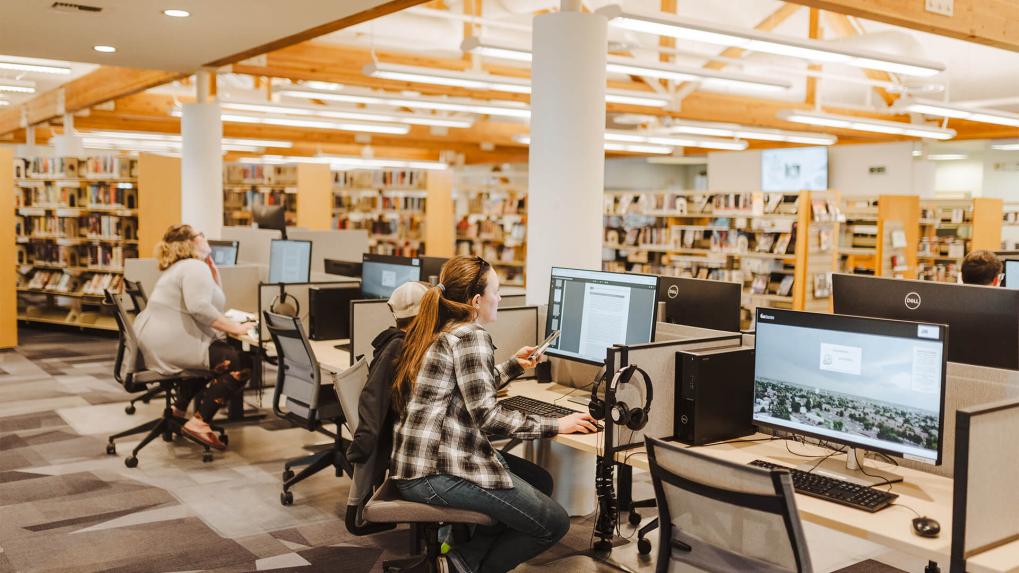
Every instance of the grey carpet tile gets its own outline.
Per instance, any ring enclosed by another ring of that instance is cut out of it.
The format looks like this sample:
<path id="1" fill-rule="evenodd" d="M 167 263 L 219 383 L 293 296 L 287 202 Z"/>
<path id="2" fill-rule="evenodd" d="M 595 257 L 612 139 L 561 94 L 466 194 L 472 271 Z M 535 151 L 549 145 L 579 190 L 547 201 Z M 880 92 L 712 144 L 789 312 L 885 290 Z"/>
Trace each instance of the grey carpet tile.
<path id="1" fill-rule="evenodd" d="M 117 510 L 73 518 L 57 520 L 23 527 L 26 531 L 37 532 L 72 527 L 75 529 L 113 519 L 148 509 L 156 507 L 160 504 L 154 504 L 137 508 Z"/>
<path id="2" fill-rule="evenodd" d="M 95 492 L 112 487 L 109 483 L 102 480 L 87 472 L 73 474 L 43 477 L 32 480 L 21 480 L 0 484 L 0 506 L 5 506 L 71 495 Z"/>
<path id="3" fill-rule="evenodd" d="M 41 411 L 4 417 L 0 417 L 0 433 L 16 432 L 22 430 L 32 430 L 62 426 L 66 426 L 66 422 L 59 415 L 52 411 Z"/>

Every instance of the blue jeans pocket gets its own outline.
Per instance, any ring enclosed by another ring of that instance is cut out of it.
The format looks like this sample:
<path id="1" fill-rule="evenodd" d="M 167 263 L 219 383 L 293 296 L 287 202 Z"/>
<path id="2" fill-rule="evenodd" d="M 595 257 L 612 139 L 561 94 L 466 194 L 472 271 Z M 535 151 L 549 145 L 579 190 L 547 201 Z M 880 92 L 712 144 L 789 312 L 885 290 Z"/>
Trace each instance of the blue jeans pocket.
<path id="1" fill-rule="evenodd" d="M 429 476 L 410 480 L 403 480 L 397 481 L 397 487 L 403 497 L 409 501 L 434 505 L 438 505 L 447 506 L 448 504 L 437 492 L 431 483 L 432 479 L 439 476 Z"/>

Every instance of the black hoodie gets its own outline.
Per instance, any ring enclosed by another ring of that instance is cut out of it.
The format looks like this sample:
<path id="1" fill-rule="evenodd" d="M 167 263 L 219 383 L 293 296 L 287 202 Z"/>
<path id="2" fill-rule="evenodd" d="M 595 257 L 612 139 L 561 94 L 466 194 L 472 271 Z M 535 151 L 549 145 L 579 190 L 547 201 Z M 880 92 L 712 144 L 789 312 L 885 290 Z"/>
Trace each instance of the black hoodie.
<path id="1" fill-rule="evenodd" d="M 369 369 L 368 379 L 360 396 L 358 407 L 359 423 L 346 454 L 349 461 L 353 463 L 365 463 L 373 451 L 379 448 L 379 460 L 385 460 L 382 470 L 387 469 L 392 447 L 392 436 L 395 416 L 391 409 L 391 385 L 396 373 L 397 364 L 404 347 L 405 332 L 395 327 L 390 327 L 379 334 L 372 342 L 374 353 Z"/>

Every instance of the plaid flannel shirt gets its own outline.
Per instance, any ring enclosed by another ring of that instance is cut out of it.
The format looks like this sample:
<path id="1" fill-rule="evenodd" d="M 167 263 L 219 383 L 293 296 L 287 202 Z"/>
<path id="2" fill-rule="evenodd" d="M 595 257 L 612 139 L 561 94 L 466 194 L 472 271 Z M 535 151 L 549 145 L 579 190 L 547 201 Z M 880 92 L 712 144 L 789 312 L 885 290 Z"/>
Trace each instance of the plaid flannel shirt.
<path id="1" fill-rule="evenodd" d="M 412 479 L 439 474 L 453 475 L 470 481 L 486 489 L 511 489 L 512 482 L 508 472 L 500 462 L 488 435 L 512 436 L 522 439 L 534 439 L 557 435 L 558 427 L 556 418 L 531 416 L 501 407 L 496 401 L 496 390 L 523 372 L 518 362 L 513 358 L 497 366 L 494 357 L 494 346 L 488 332 L 476 323 L 459 325 L 440 334 L 426 353 L 411 396 L 395 429 L 391 474 L 392 479 Z"/>

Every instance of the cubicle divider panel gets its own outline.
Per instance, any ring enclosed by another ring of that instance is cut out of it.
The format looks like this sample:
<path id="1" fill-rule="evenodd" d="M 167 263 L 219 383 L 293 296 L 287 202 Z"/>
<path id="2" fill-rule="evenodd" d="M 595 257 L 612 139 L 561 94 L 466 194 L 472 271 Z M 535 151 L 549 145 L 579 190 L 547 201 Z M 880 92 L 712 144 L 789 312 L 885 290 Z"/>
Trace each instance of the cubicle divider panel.
<path id="1" fill-rule="evenodd" d="M 140 283 L 147 296 L 151 295 L 155 285 L 161 273 L 158 268 L 158 261 L 154 258 L 129 258 L 124 261 L 124 278 L 128 280 Z"/>
<path id="2" fill-rule="evenodd" d="M 1019 435 L 1019 400 L 1005 400 L 959 410 L 956 415 L 955 473 L 953 501 L 952 572 L 964 573 L 966 559 L 1019 539 L 1019 490 L 1015 486 L 1015 479 L 1019 474 L 1019 451 L 1015 447 L 1015 436 Z"/>
<path id="3" fill-rule="evenodd" d="M 362 254 L 369 252 L 369 238 L 368 231 L 363 229 L 351 230 L 313 230 L 297 228 L 288 229 L 288 238 L 296 240 L 308 240 L 313 243 L 312 250 L 311 271 L 316 272 L 324 272 L 324 259 L 330 259 L 357 262 L 362 261 Z"/>
<path id="4" fill-rule="evenodd" d="M 220 239 L 234 241 L 238 241 L 238 261 L 264 265 L 269 265 L 269 260 L 272 240 L 281 238 L 281 234 L 278 230 L 262 229 L 244 226 L 226 226 L 222 228 Z"/>
<path id="5" fill-rule="evenodd" d="M 258 314 L 258 290 L 254 286 L 267 278 L 268 268 L 263 265 L 241 263 L 236 265 L 219 269 L 222 288 L 225 296 L 227 309 L 235 309 L 254 314 Z"/>
<path id="6" fill-rule="evenodd" d="M 356 279 L 348 280 L 315 281 L 307 283 L 289 283 L 282 285 L 287 296 L 295 298 L 299 306 L 299 317 L 305 325 L 306 330 L 308 327 L 310 306 L 309 301 L 309 290 L 313 288 L 348 285 L 357 283 Z M 254 289 L 257 297 L 256 314 L 260 314 L 261 311 L 270 310 L 273 302 L 280 293 L 281 285 L 277 284 L 266 284 L 258 282 L 248 287 Z M 262 340 L 269 340 L 270 336 L 259 315 Z"/>
<path id="7" fill-rule="evenodd" d="M 506 295 L 501 297 L 499 308 L 501 309 L 517 307 L 521 307 L 526 305 L 526 297 L 523 295 Z"/>
<path id="8" fill-rule="evenodd" d="M 538 308 L 534 305 L 500 309 L 497 320 L 484 326 L 489 333 L 496 348 L 495 359 L 497 364 L 509 359 L 516 351 L 525 346 L 535 346 L 539 341 L 538 336 Z"/>
<path id="9" fill-rule="evenodd" d="M 360 355 L 364 355 L 370 363 L 373 357 L 374 350 L 371 343 L 377 335 L 387 328 L 397 326 L 386 299 L 363 299 L 351 301 L 350 317 L 351 321 L 350 330 L 351 339 L 350 361 L 352 365 Z"/>
<path id="10" fill-rule="evenodd" d="M 730 337 L 739 334 L 738 332 L 730 332 L 685 325 L 663 322 L 659 321 L 656 325 L 655 334 L 655 342 L 662 342 L 692 340 L 722 337 Z"/>

